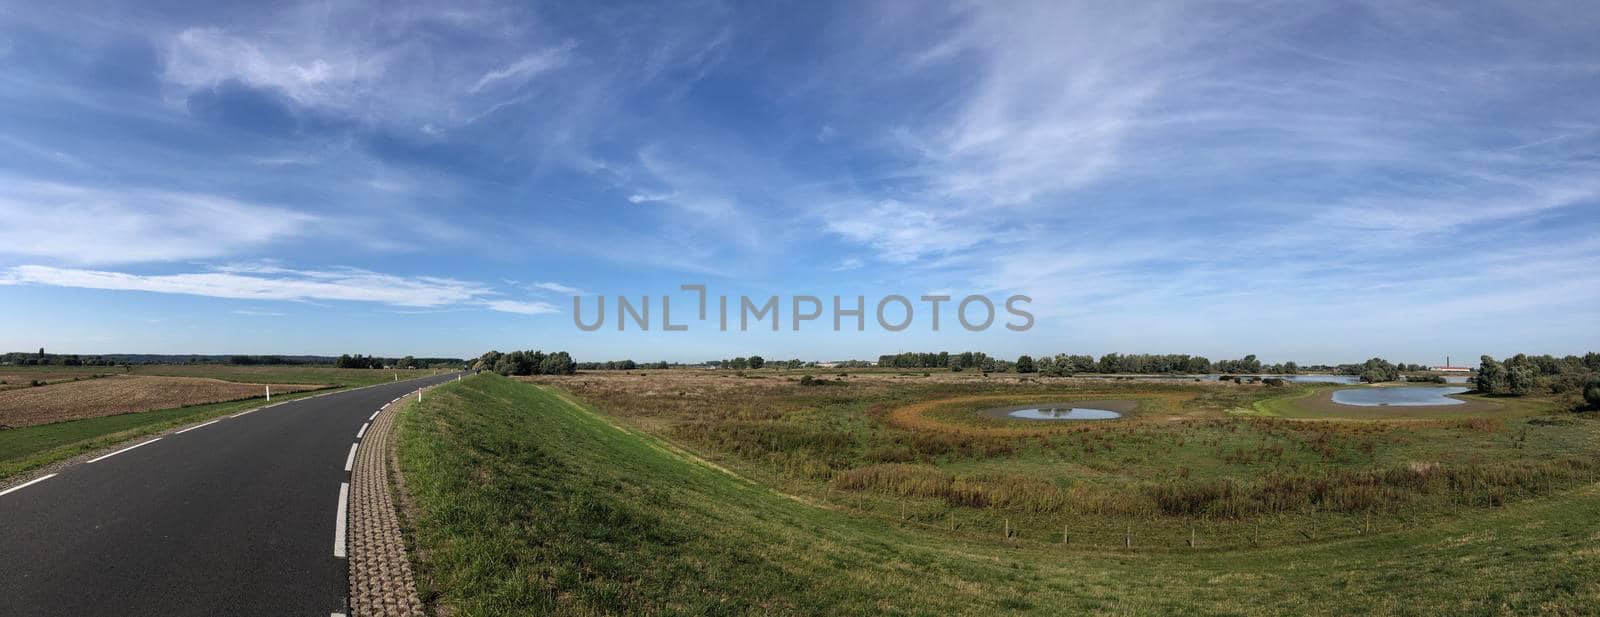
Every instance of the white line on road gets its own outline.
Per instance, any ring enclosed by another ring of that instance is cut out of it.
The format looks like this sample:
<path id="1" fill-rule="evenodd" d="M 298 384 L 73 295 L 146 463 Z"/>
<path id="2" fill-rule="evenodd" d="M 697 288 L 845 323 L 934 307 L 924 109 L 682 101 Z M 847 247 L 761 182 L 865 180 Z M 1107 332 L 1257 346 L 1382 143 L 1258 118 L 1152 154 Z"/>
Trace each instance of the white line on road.
<path id="1" fill-rule="evenodd" d="M 378 415 L 382 413 L 383 409 L 380 409 L 376 411 L 370 416 L 369 417 L 369 422 L 375 419 Z"/>
<path id="2" fill-rule="evenodd" d="M 360 440 L 371 423 L 364 423 L 357 433 L 356 439 Z"/>
<path id="3" fill-rule="evenodd" d="M 261 408 L 254 408 L 256 409 L 251 409 L 234 415 L 229 417 L 236 418 L 254 412 Z"/>
<path id="4" fill-rule="evenodd" d="M 58 474 L 51 473 L 40 477 L 25 483 L 0 491 L 0 496 L 2 496 L 51 478 Z"/>
<path id="5" fill-rule="evenodd" d="M 87 463 L 94 463 L 143 446 L 160 440 L 163 438 L 156 438 L 145 442 L 119 450 L 115 452 L 87 461 Z"/>
<path id="6" fill-rule="evenodd" d="M 183 433 L 207 426 L 216 423 L 221 420 L 219 419 L 195 426 L 174 432 L 174 435 Z"/>
<path id="7" fill-rule="evenodd" d="M 358 444 L 352 444 L 351 449 L 350 449 L 344 469 L 347 472 L 351 471 L 356 457 Z"/>
<path id="8" fill-rule="evenodd" d="M 336 522 L 336 534 L 334 542 L 334 556 L 340 558 L 346 558 L 346 532 L 348 504 L 349 483 L 341 483 Z"/>

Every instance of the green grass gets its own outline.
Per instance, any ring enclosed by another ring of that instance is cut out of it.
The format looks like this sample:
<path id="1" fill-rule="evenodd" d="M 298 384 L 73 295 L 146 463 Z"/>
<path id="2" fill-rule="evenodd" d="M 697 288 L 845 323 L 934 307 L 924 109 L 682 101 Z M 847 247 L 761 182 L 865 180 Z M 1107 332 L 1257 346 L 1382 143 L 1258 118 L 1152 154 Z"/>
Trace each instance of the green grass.
<path id="1" fill-rule="evenodd" d="M 4 478 L 125 441 L 183 425 L 266 405 L 264 398 L 252 398 L 243 400 L 76 420 L 0 431 L 0 478 Z M 324 391 L 315 390 L 275 396 L 274 402 L 310 396 Z"/>
<path id="2" fill-rule="evenodd" d="M 1593 484 L 1463 516 L 1403 525 L 1378 533 L 1323 533 L 1321 539 L 1232 550 L 1207 549 L 1205 523 L 1199 523 L 1200 549 L 1139 537 L 1132 548 L 1059 542 L 1059 532 L 1004 541 L 996 527 L 950 529 L 938 523 L 900 520 L 792 495 L 712 466 L 654 436 L 617 427 L 589 408 L 547 389 L 486 375 L 445 386 L 401 415 L 398 444 L 403 472 L 415 503 L 408 520 L 422 592 L 429 602 L 456 615 L 733 614 L 1234 614 L 1600 614 L 1600 532 L 1600 488 Z"/>

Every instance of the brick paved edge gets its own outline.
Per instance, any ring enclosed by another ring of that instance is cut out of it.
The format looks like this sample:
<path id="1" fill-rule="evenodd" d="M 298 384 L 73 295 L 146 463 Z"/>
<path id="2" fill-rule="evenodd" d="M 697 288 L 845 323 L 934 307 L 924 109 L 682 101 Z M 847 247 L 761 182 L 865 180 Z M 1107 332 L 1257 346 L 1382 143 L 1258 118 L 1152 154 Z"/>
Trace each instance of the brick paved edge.
<path id="1" fill-rule="evenodd" d="M 417 592 L 389 482 L 389 439 L 395 415 L 406 399 L 386 405 L 368 429 L 358 448 L 356 461 L 352 471 L 352 490 L 348 520 L 350 603 L 353 617 L 425 617 L 425 611 Z"/>

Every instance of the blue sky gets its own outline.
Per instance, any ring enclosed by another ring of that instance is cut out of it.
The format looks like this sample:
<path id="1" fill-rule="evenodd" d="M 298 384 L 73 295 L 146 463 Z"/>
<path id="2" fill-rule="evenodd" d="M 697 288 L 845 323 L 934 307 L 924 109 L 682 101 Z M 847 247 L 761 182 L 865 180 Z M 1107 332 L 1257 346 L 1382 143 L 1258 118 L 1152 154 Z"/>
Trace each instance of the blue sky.
<path id="1" fill-rule="evenodd" d="M 1526 352 L 1568 354 L 1600 348 L 1600 9 L 1578 3 L 981 3 L 320 3 L 80 3 L 69 0 L 0 5 L 0 349 L 94 353 L 361 353 L 471 356 L 490 348 L 570 349 L 581 359 L 695 360 L 751 354 L 814 359 L 865 357 L 902 350 L 979 349 L 1002 355 L 1125 351 L 1334 362 L 1379 355 L 1414 363 Z M 578 331 L 571 318 L 572 293 L 661 297 L 690 282 L 730 295 L 1030 295 L 1034 330 L 859 332 Z"/>

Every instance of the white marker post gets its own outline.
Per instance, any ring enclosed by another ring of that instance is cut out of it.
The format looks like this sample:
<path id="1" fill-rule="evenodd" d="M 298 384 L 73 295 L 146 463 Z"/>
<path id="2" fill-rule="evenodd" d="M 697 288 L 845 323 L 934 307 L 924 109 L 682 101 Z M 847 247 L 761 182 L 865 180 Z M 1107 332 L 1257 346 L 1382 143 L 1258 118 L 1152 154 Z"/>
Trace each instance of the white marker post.
<path id="1" fill-rule="evenodd" d="M 271 398 L 270 385 L 266 385 L 266 401 L 270 402 Z"/>
<path id="2" fill-rule="evenodd" d="M 417 392 L 417 397 L 419 404 L 422 400 L 422 396 L 423 392 L 420 388 Z"/>

